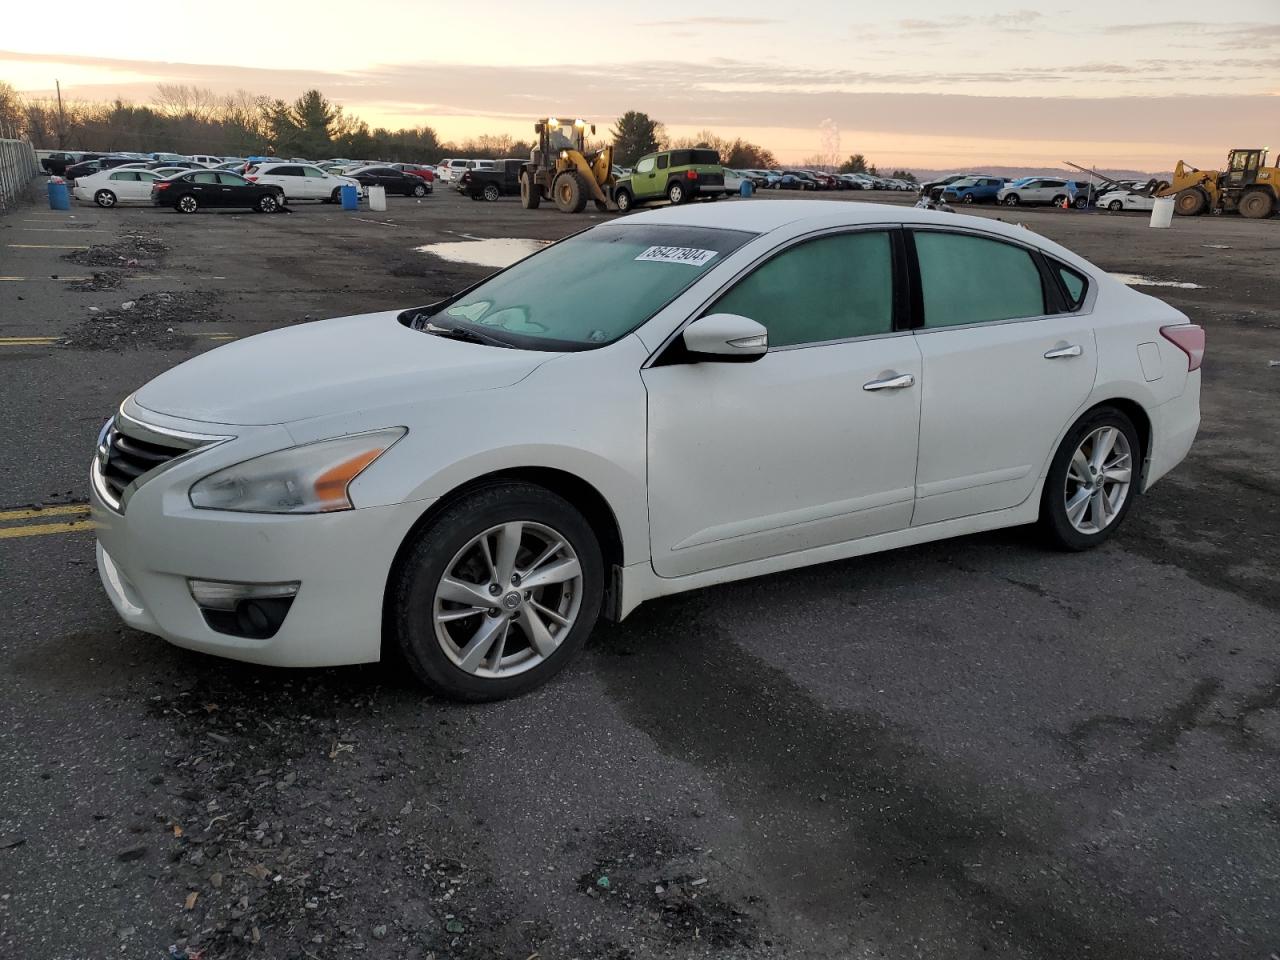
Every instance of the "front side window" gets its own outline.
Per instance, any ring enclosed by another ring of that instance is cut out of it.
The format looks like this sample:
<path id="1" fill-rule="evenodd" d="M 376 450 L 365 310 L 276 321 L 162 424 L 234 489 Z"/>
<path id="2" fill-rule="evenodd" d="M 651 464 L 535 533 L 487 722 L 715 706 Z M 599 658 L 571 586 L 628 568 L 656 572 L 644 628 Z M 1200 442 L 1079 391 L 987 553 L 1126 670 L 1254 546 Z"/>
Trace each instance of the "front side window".
<path id="1" fill-rule="evenodd" d="M 755 235 L 739 231 L 668 225 L 601 225 L 564 240 L 498 274 L 463 295 L 435 315 L 412 310 L 401 318 L 419 329 L 426 323 L 472 331 L 509 345 L 528 349 L 579 350 L 608 344 L 633 331 Z"/>
<path id="2" fill-rule="evenodd" d="M 635 173 L 648 173 L 653 171 L 655 167 L 655 158 L 650 156 L 641 159 L 636 166 Z"/>
<path id="3" fill-rule="evenodd" d="M 824 342 L 892 332 L 893 322 L 893 275 L 891 245 L 888 232 L 876 231 L 829 236 L 807 241 L 778 254 L 743 279 L 713 305 L 710 312 L 732 313 L 754 319 L 768 329 L 770 348 Z"/>
<path id="4" fill-rule="evenodd" d="M 325 178 L 326 174 L 317 168 L 313 167 L 303 167 L 302 170 L 305 176 L 309 178 Z"/>
<path id="5" fill-rule="evenodd" d="M 248 186 L 248 181 L 236 174 L 228 172 L 223 172 L 218 174 L 219 180 L 223 185 L 238 186 Z"/>
<path id="6" fill-rule="evenodd" d="M 1030 252 L 1020 246 L 973 235 L 917 230 L 914 239 L 919 264 L 924 310 L 924 327 L 933 328 L 1040 316 L 1046 313 L 1044 290 L 1039 269 Z"/>

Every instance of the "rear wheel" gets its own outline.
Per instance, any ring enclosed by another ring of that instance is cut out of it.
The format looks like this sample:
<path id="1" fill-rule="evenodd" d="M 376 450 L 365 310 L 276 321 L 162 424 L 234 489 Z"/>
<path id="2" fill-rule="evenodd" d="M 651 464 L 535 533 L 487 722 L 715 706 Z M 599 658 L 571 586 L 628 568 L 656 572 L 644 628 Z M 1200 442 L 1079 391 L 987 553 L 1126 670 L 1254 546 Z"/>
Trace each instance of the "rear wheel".
<path id="1" fill-rule="evenodd" d="M 499 187 L 495 183 L 490 183 L 485 185 L 483 192 L 484 200 L 491 202 L 497 201 L 501 195 Z"/>
<path id="2" fill-rule="evenodd" d="M 260 197 L 255 205 L 254 209 L 261 213 L 269 214 L 278 211 L 279 204 L 274 193 L 267 193 Z"/>
<path id="3" fill-rule="evenodd" d="M 103 189 L 96 192 L 94 196 L 94 200 L 97 205 L 103 208 L 110 208 L 115 206 L 117 202 L 117 197 L 111 190 Z"/>
<path id="4" fill-rule="evenodd" d="M 538 209 L 542 198 L 540 188 L 529 175 L 522 175 L 520 179 L 520 186 L 521 204 L 524 209 Z"/>
<path id="5" fill-rule="evenodd" d="M 494 700 L 517 695 L 541 685 L 565 666 L 582 647 L 598 618 L 604 591 L 604 564 L 599 544 L 589 524 L 569 502 L 543 488 L 523 483 L 504 483 L 480 489 L 456 501 L 420 532 L 392 578 L 389 593 L 393 607 L 389 612 L 401 650 L 418 679 L 445 696 L 470 701 Z"/>
<path id="6" fill-rule="evenodd" d="M 632 209 L 634 202 L 631 192 L 627 189 L 623 188 L 615 191 L 614 201 L 619 211 L 623 213 L 627 213 Z"/>
<path id="7" fill-rule="evenodd" d="M 1137 432 L 1128 416 L 1113 407 L 1101 407 L 1087 414 L 1068 432 L 1053 459 L 1045 483 L 1042 499 L 1040 525 L 1051 541 L 1064 549 L 1078 551 L 1096 546 L 1114 534 L 1127 514 L 1137 493 L 1143 455 Z"/>
<path id="8" fill-rule="evenodd" d="M 679 181 L 675 181 L 668 186 L 667 193 L 668 199 L 672 205 L 679 205 L 685 202 L 688 198 L 688 194 L 683 184 Z"/>
<path id="9" fill-rule="evenodd" d="M 1245 194 L 1239 202 L 1238 207 L 1240 214 L 1247 218 L 1258 219 L 1267 218 L 1274 212 L 1274 198 L 1268 193 L 1262 190 L 1254 190 Z"/>
<path id="10" fill-rule="evenodd" d="M 553 185 L 553 193 L 557 208 L 564 213 L 581 213 L 585 208 L 587 200 L 587 192 L 580 176 L 575 172 L 560 173 Z"/>
<path id="11" fill-rule="evenodd" d="M 177 202 L 176 206 L 178 211 L 182 213 L 189 214 L 195 213 L 199 208 L 199 202 L 195 196 L 191 194 L 184 194 Z"/>
<path id="12" fill-rule="evenodd" d="M 1197 187 L 1190 187 L 1177 192 L 1174 205 L 1175 213 L 1181 216 L 1196 216 L 1202 214 L 1208 207 L 1209 199 L 1203 190 Z"/>
<path id="13" fill-rule="evenodd" d="M 1079 194 L 1076 198 L 1073 204 L 1076 209 L 1087 209 L 1089 201 L 1087 195 Z"/>

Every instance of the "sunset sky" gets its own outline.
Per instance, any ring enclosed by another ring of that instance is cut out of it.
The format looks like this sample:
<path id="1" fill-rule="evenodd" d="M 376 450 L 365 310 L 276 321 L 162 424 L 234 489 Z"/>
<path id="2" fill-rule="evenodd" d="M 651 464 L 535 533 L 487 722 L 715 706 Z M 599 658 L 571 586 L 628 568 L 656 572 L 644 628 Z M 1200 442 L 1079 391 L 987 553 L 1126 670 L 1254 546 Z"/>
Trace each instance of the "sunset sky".
<path id="1" fill-rule="evenodd" d="M 1059 166 L 1062 159 L 1114 168 L 1168 170 L 1179 157 L 1201 165 L 1216 165 L 1231 146 L 1280 146 L 1280 0 L 1239 0 L 1221 7 L 1198 0 L 1117 3 L 1091 0 L 1021 9 L 988 0 L 864 5 L 832 0 L 614 4 L 586 9 L 577 23 L 555 17 L 553 6 L 490 0 L 478 5 L 382 0 L 378 3 L 195 4 L 116 1 L 100 9 L 80 8 L 64 23 L 33 3 L 8 9 L 0 45 L 0 77 L 24 92 L 43 95 L 60 79 L 64 97 L 149 102 L 159 81 L 194 84 L 225 93 L 240 89 L 292 99 L 312 85 L 374 125 L 432 125 L 443 138 L 459 139 L 485 132 L 528 136 L 538 114 L 580 115 L 604 127 L 627 108 L 647 111 L 677 136 L 703 128 L 760 142 L 785 161 L 798 161 L 838 139 L 842 153 L 861 152 L 883 167 L 947 168 L 979 164 Z"/>

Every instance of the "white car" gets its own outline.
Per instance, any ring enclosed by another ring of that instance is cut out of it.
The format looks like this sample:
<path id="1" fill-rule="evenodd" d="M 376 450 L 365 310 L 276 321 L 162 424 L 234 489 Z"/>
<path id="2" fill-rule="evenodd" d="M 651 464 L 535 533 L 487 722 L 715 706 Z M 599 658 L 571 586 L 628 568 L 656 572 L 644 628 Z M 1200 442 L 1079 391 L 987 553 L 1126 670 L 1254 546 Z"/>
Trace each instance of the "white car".
<path id="1" fill-rule="evenodd" d="M 615 220 L 574 235 L 433 306 L 329 320 L 267 332 L 197 356 L 139 388 L 104 427 L 90 472 L 100 580 L 125 622 L 184 647 L 268 665 L 315 666 L 376 661 L 391 644 L 425 683 L 450 696 L 476 700 L 511 696 L 544 682 L 578 652 L 600 615 L 621 619 L 647 598 L 989 529 L 1039 522 L 1050 541 L 1071 550 L 1093 547 L 1116 533 L 1135 499 L 1185 457 L 1197 432 L 1204 331 L 1166 303 L 1135 291 L 1047 238 L 1005 223 L 889 205 L 785 202 L 671 207 Z"/>
<path id="2" fill-rule="evenodd" d="M 448 159 L 443 161 L 437 167 L 437 174 L 444 182 L 453 182 L 460 179 L 463 173 L 467 170 L 469 161 L 465 159 Z"/>
<path id="3" fill-rule="evenodd" d="M 210 168 L 216 167 L 225 162 L 224 158 L 211 155 L 192 155 L 186 158 L 186 159 L 204 166 Z"/>
<path id="4" fill-rule="evenodd" d="M 152 203 L 152 185 L 156 180 L 165 179 L 157 171 L 125 167 L 113 168 L 76 179 L 72 194 L 79 200 L 95 203 L 102 208 L 111 208 L 120 203 Z"/>
<path id="5" fill-rule="evenodd" d="M 1097 208 L 1118 212 L 1124 210 L 1151 211 L 1154 207 L 1154 197 L 1134 193 L 1127 190 L 1114 190 L 1104 194 L 1097 199 L 1096 204 Z"/>
<path id="6" fill-rule="evenodd" d="M 314 165 L 289 162 L 272 161 L 250 166 L 245 175 L 249 181 L 278 186 L 282 189 L 287 201 L 304 200 L 317 200 L 336 203 L 341 199 L 341 187 L 348 185 L 356 187 L 359 196 L 365 196 L 364 189 L 357 180 L 350 177 L 329 173 Z"/>
<path id="7" fill-rule="evenodd" d="M 727 167 L 723 168 L 724 174 L 724 192 L 726 196 L 731 196 L 738 195 L 745 177 L 741 172 Z"/>
<path id="8" fill-rule="evenodd" d="M 1061 205 L 1064 199 L 1073 200 L 1077 191 L 1073 182 L 1059 178 L 1036 178 L 1017 185 L 1009 185 L 998 191 L 996 197 L 998 203 L 1010 206 L 1016 206 L 1020 204 L 1048 204 L 1056 206 Z"/>

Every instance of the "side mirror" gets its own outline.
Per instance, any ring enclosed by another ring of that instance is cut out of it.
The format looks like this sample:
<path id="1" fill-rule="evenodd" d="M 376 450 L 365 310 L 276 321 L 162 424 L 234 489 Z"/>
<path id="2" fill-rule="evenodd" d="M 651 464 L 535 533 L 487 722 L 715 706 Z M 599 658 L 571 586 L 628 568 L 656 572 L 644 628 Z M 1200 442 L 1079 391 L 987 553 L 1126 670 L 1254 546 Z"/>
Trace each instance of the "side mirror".
<path id="1" fill-rule="evenodd" d="M 682 339 L 690 360 L 697 362 L 750 362 L 760 359 L 768 351 L 768 336 L 766 328 L 758 322 L 739 315 L 724 313 L 716 313 L 701 317 L 687 326 L 682 334 Z"/>

